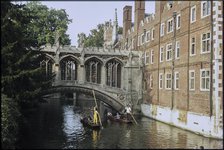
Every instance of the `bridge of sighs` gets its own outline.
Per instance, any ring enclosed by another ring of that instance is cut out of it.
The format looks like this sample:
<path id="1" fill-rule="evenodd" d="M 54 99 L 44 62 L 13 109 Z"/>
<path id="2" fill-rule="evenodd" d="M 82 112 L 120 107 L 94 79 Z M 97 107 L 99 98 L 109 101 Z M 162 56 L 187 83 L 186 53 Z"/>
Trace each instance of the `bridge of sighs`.
<path id="1" fill-rule="evenodd" d="M 46 68 L 46 75 L 50 75 L 54 72 L 56 75 L 53 84 L 52 88 L 48 90 L 45 94 L 58 92 L 63 91 L 80 92 L 88 94 L 92 94 L 92 90 L 94 90 L 96 94 L 96 98 L 104 102 L 120 112 L 127 104 L 131 104 L 134 108 L 138 107 L 142 98 L 142 56 L 141 52 L 135 51 L 121 50 L 115 49 L 93 48 L 78 48 L 71 46 L 62 46 L 56 44 L 52 46 L 47 44 L 39 51 L 47 57 L 41 62 L 41 66 Z"/>

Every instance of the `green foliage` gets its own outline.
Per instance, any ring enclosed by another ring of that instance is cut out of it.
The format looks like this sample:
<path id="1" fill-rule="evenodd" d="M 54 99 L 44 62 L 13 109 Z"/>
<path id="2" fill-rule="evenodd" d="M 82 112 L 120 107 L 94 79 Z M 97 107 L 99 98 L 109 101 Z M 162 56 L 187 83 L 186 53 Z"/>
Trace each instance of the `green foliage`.
<path id="1" fill-rule="evenodd" d="M 40 62 L 43 58 L 43 56 L 39 54 L 35 51 L 32 51 L 30 47 L 35 45 L 35 41 L 32 41 L 28 29 L 30 29 L 30 22 L 32 22 L 32 18 L 29 18 L 29 11 L 24 6 L 16 5 L 6 2 L 2 2 L 2 6 L 4 8 L 1 14 L 1 31 L 2 29 L 1 36 L 5 38 L 1 38 L 1 46 L 2 52 L 1 50 L 2 60 L 1 64 L 2 78 L 1 82 L 2 84 L 2 92 L 12 99 L 18 100 L 19 103 L 29 101 L 37 97 L 38 99 L 36 89 L 40 89 L 47 85 L 42 84 L 47 81 L 43 80 L 45 75 L 44 70 L 40 68 Z"/>
<path id="2" fill-rule="evenodd" d="M 84 47 L 102 47 L 104 42 L 104 36 L 103 38 L 104 30 L 104 24 L 99 24 L 98 26 L 97 24 L 97 29 L 93 29 L 89 32 L 92 32 L 88 35 L 90 36 L 87 36 L 83 33 L 78 34 L 78 39 L 79 37 L 78 42 L 82 41 L 80 39 L 80 35 L 82 35 L 86 38 L 83 39 Z"/>
<path id="3" fill-rule="evenodd" d="M 33 1 L 32 2 L 28 2 L 26 6 L 24 7 L 29 10 L 29 14 L 31 18 L 31 20 L 28 27 L 29 35 L 34 40 L 36 40 L 36 45 L 39 46 L 49 43 L 52 45 L 54 44 L 54 40 L 55 38 L 56 32 L 59 32 L 60 36 L 60 44 L 65 45 L 70 45 L 71 43 L 71 39 L 70 41 L 69 36 L 66 32 L 68 28 L 68 24 L 72 22 L 72 20 L 68 19 L 68 15 L 65 11 L 64 9 L 57 10 L 55 9 L 50 9 L 46 6 L 41 4 L 41 2 Z"/>
<path id="4" fill-rule="evenodd" d="M 103 47 L 104 41 L 104 24 L 98 24 L 96 29 L 93 29 L 89 32 L 92 32 L 87 36 L 86 37 L 85 33 L 82 33 L 78 34 L 78 42 L 79 44 L 83 44 L 85 48 L 86 47 Z M 122 27 L 118 27 L 118 34 L 122 34 L 123 30 L 123 28 Z"/>
<path id="5" fill-rule="evenodd" d="M 1 144 L 3 149 L 9 149 L 15 148 L 14 145 L 16 141 L 16 136 L 14 136 L 18 134 L 18 123 L 17 123 L 20 116 L 20 113 L 18 108 L 18 104 L 11 99 L 7 97 L 5 96 L 7 95 L 2 94 L 1 97 L 1 138 Z"/>
<path id="6" fill-rule="evenodd" d="M 26 5 L 13 4 L 7 1 L 1 1 L 1 67 L 1 82 L 2 86 L 1 90 L 2 98 L 1 106 L 2 136 L 2 148 L 14 148 L 14 144 L 16 140 L 16 136 L 18 132 L 18 117 L 21 111 L 25 108 L 32 106 L 40 99 L 40 93 L 51 86 L 51 81 L 54 77 L 46 77 L 44 68 L 40 68 L 40 62 L 45 58 L 38 50 L 39 46 L 45 44 L 48 40 L 52 45 L 54 42 L 54 35 L 56 31 L 62 36 L 60 40 L 62 44 L 69 44 L 70 42 L 69 36 L 65 34 L 69 20 L 67 19 L 67 15 L 64 10 L 56 10 L 52 9 L 50 10 L 45 6 L 37 2 L 32 2 Z M 35 46 L 37 50 L 32 50 Z"/>

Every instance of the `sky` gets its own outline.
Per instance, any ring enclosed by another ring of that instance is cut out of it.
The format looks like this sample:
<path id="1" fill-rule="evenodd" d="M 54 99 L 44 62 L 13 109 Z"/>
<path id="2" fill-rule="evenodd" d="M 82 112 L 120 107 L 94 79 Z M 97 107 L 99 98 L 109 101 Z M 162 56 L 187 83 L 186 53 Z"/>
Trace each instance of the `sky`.
<path id="1" fill-rule="evenodd" d="M 112 22 L 113 22 L 115 14 L 115 8 L 117 8 L 118 25 L 123 27 L 123 7 L 127 5 L 132 6 L 132 22 L 134 22 L 134 1 L 82 1 L 63 1 L 65 2 L 59 1 L 42 1 L 42 4 L 47 5 L 49 9 L 50 8 L 61 9 L 65 9 L 66 13 L 69 15 L 69 19 L 72 19 L 72 23 L 69 24 L 67 34 L 69 34 L 71 41 L 71 45 L 76 46 L 77 46 L 77 39 L 78 41 L 77 35 L 82 32 L 83 32 L 87 35 L 89 35 L 91 29 L 97 28 L 97 25 L 101 23 L 105 23 L 105 21 L 109 21 L 111 18 Z M 155 2 L 153 1 L 146 1 L 145 6 L 145 13 L 154 13 L 155 11 Z"/>

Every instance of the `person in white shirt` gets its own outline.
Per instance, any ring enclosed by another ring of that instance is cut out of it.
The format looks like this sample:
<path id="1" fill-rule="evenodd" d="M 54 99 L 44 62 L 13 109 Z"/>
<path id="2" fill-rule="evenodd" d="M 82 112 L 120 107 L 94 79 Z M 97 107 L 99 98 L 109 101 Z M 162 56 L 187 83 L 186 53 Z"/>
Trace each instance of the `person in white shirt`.
<path id="1" fill-rule="evenodd" d="M 131 107 L 129 105 L 125 107 L 125 111 L 127 119 L 130 120 L 131 120 Z"/>

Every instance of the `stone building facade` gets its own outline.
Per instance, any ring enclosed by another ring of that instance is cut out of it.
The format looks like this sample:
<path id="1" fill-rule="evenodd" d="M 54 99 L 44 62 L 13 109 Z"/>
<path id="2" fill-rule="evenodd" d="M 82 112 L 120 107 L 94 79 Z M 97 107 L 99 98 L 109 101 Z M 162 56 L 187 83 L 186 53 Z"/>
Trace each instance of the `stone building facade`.
<path id="1" fill-rule="evenodd" d="M 210 136 L 219 138 L 223 138 L 223 60 L 223 46 L 222 42 L 223 38 L 223 1 L 155 1 L 155 14 L 145 14 L 145 1 L 135 1 L 134 16 L 134 23 L 132 23 L 132 6 L 125 6 L 123 9 L 123 37 L 121 43 L 121 48 L 128 50 L 137 50 L 143 52 L 142 61 L 143 61 L 144 79 L 142 113 L 146 116 L 189 130 L 193 131 L 206 136 Z"/>
<path id="2" fill-rule="evenodd" d="M 118 26 L 117 13 L 117 9 L 115 9 L 115 15 L 114 20 L 112 25 L 111 19 L 110 21 L 106 21 L 104 25 L 104 48 L 108 49 L 113 48 L 113 49 L 118 48 L 120 49 L 121 48 L 122 36 L 121 34 L 118 34 Z"/>

